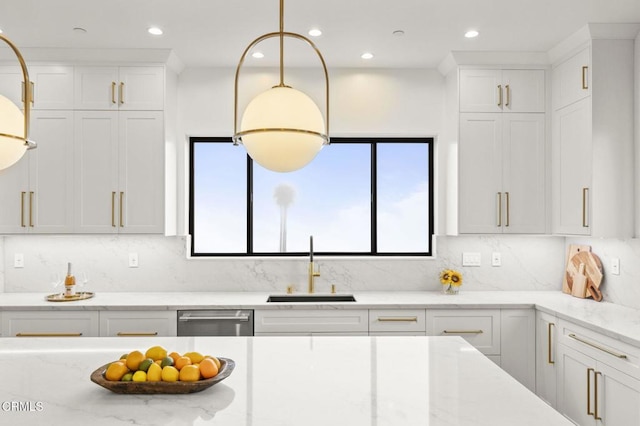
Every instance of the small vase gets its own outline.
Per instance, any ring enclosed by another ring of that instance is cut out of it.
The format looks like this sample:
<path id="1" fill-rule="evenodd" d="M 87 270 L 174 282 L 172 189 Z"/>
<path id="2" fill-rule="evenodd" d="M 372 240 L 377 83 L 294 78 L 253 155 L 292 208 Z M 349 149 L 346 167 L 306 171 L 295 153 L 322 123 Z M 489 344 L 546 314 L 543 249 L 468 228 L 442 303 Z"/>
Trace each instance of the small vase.
<path id="1" fill-rule="evenodd" d="M 443 293 L 449 295 L 457 295 L 459 291 L 459 286 L 447 285 L 443 285 L 442 288 Z"/>

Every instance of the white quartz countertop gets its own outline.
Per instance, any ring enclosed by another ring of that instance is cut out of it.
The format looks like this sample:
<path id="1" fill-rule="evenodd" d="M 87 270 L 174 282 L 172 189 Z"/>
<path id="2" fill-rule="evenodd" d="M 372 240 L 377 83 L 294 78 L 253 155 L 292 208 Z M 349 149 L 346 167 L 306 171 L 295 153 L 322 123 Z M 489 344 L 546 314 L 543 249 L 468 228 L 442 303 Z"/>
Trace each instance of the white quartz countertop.
<path id="1" fill-rule="evenodd" d="M 458 426 L 572 426 L 571 422 L 550 407 L 461 338 L 442 337 L 201 337 L 147 338 L 134 339 L 106 338 L 67 339 L 63 338 L 3 339 L 0 348 L 0 373 L 3 384 L 0 390 L 2 424 L 23 425 L 159 425 L 290 426 L 363 425 L 394 426 L 403 425 Z M 185 395 L 123 395 L 113 393 L 89 381 L 90 374 L 99 367 L 133 350 L 142 350 L 157 344 L 181 353 L 193 351 L 234 359 L 236 366 L 230 377 L 203 392 Z"/>
<path id="2" fill-rule="evenodd" d="M 640 310 L 604 302 L 595 302 L 591 299 L 579 299 L 558 291 L 553 292 L 543 291 L 463 291 L 458 295 L 445 295 L 438 292 L 355 292 L 356 302 L 308 303 L 266 303 L 269 293 L 247 292 L 196 292 L 116 293 L 100 292 L 88 300 L 69 302 L 49 302 L 45 300 L 46 293 L 0 293 L 0 310 L 167 310 L 190 309 L 405 309 L 409 308 L 426 309 L 472 309 L 535 308 L 636 346 L 640 347 Z"/>

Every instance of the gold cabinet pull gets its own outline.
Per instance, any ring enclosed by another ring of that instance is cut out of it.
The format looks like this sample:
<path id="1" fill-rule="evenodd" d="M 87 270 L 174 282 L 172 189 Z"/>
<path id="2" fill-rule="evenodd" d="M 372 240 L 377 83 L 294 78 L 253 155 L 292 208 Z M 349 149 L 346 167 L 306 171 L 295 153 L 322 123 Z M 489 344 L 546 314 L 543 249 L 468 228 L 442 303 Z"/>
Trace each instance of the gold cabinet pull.
<path id="1" fill-rule="evenodd" d="M 582 187 L 582 226 L 585 227 L 589 227 L 587 211 L 589 189 L 588 187 L 584 187 L 583 189 Z"/>
<path id="2" fill-rule="evenodd" d="M 20 215 L 21 219 L 21 227 L 26 227 L 24 219 L 24 197 L 26 193 L 27 192 L 23 191 L 21 193 L 21 211 Z"/>
<path id="3" fill-rule="evenodd" d="M 483 334 L 483 330 L 444 330 L 443 333 L 446 334 Z"/>
<path id="4" fill-rule="evenodd" d="M 598 376 L 603 374 L 601 372 L 597 371 L 595 371 L 594 378 L 594 416 L 595 420 L 601 420 L 603 419 L 599 416 L 598 407 Z"/>
<path id="5" fill-rule="evenodd" d="M 116 104 L 115 94 L 116 92 L 116 82 L 114 81 L 112 81 L 111 88 L 111 100 L 112 104 Z"/>
<path id="6" fill-rule="evenodd" d="M 418 320 L 416 316 L 412 316 L 414 317 L 379 317 L 378 316 L 377 321 L 382 322 L 417 322 Z"/>
<path id="7" fill-rule="evenodd" d="M 506 204 L 506 221 L 505 226 L 508 227 L 509 227 L 510 223 L 510 197 L 509 192 L 505 192 Z"/>
<path id="8" fill-rule="evenodd" d="M 31 333 L 27 332 L 25 333 L 16 333 L 15 337 L 79 337 L 83 335 L 83 333 L 81 332 L 63 333 Z"/>
<path id="9" fill-rule="evenodd" d="M 111 202 L 111 217 L 112 227 L 116 227 L 115 220 L 115 200 L 116 192 L 112 191 Z"/>
<path id="10" fill-rule="evenodd" d="M 142 337 L 157 336 L 159 332 L 119 332 L 118 331 L 117 336 L 122 337 Z"/>
<path id="11" fill-rule="evenodd" d="M 555 360 L 552 360 L 552 327 L 556 327 L 554 323 L 548 323 L 548 364 L 555 364 Z"/>
<path id="12" fill-rule="evenodd" d="M 588 368 L 587 371 L 587 415 L 589 415 L 593 416 L 594 414 L 591 410 L 591 382 L 590 378 L 591 376 L 591 372 L 592 372 L 596 371 L 592 368 Z"/>
<path id="13" fill-rule="evenodd" d="M 29 227 L 34 227 L 33 220 L 33 201 L 34 193 L 35 192 L 31 191 L 29 193 Z"/>
<path id="14" fill-rule="evenodd" d="M 582 343 L 604 352 L 618 358 L 623 359 L 628 359 L 627 355 L 613 351 L 600 345 L 581 338 L 573 334 L 568 334 L 569 337 Z"/>
<path id="15" fill-rule="evenodd" d="M 500 85 L 497 86 L 498 94 L 498 101 L 497 106 L 502 106 L 503 99 L 502 96 L 502 86 Z"/>
<path id="16" fill-rule="evenodd" d="M 501 192 L 497 192 L 496 196 L 497 200 L 497 227 L 501 227 L 502 225 L 502 194 Z"/>
<path id="17" fill-rule="evenodd" d="M 583 66 L 582 69 L 582 89 L 584 90 L 588 90 L 588 66 Z"/>
<path id="18" fill-rule="evenodd" d="M 510 85 L 506 85 L 505 87 L 506 93 L 506 101 L 505 106 L 510 106 Z"/>
<path id="19" fill-rule="evenodd" d="M 120 192 L 119 214 L 119 225 L 120 227 L 124 227 L 123 212 L 123 206 L 124 192 Z"/>
<path id="20" fill-rule="evenodd" d="M 119 91 L 120 104 L 124 104 L 125 103 L 124 96 L 124 82 L 120 82 Z"/>

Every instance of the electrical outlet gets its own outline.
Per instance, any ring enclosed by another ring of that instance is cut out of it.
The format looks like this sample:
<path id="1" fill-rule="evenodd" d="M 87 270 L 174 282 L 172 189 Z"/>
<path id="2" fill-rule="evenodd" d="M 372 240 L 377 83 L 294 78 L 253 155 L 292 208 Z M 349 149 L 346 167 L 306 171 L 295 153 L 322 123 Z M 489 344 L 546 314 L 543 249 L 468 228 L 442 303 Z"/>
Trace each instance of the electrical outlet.
<path id="1" fill-rule="evenodd" d="M 619 258 L 612 258 L 611 261 L 611 273 L 614 275 L 620 275 L 620 263 Z"/>
<path id="2" fill-rule="evenodd" d="M 462 258 L 462 265 L 465 266 L 481 266 L 481 254 L 477 252 L 464 252 Z"/>
<path id="3" fill-rule="evenodd" d="M 136 253 L 129 253 L 129 267 L 132 268 L 136 268 L 139 266 L 138 259 L 138 254 Z"/>
<path id="4" fill-rule="evenodd" d="M 14 256 L 14 268 L 24 268 L 24 255 L 21 253 L 16 253 Z"/>
<path id="5" fill-rule="evenodd" d="M 499 252 L 493 252 L 492 255 L 492 266 L 497 267 L 501 266 L 501 253 Z"/>

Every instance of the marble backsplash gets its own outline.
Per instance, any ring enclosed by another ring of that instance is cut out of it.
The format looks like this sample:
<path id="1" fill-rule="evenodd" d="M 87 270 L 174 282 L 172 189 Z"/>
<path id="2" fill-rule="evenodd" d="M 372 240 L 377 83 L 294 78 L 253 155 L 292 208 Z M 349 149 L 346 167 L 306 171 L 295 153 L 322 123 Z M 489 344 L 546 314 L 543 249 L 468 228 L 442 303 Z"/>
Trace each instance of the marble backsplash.
<path id="1" fill-rule="evenodd" d="M 3 261 L 0 267 L 0 283 L 6 292 L 52 292 L 51 277 L 54 272 L 65 274 L 67 262 L 73 262 L 75 274 L 87 273 L 89 280 L 86 290 L 101 292 L 135 291 L 140 292 L 167 291 L 248 291 L 283 292 L 288 285 L 294 284 L 298 291 L 306 291 L 308 258 L 291 258 L 283 259 L 265 258 L 187 259 L 185 237 L 143 236 L 120 235 L 116 236 L 87 235 L 77 236 L 24 235 L 0 237 L 0 254 Z M 411 291 L 418 290 L 437 291 L 440 287 L 438 276 L 443 268 L 459 269 L 464 275 L 463 291 L 494 290 L 556 290 L 561 288 L 562 273 L 564 269 L 565 239 L 561 237 L 505 236 L 460 236 L 456 237 L 436 237 L 436 258 L 336 258 L 317 256 L 315 260 L 322 275 L 316 280 L 316 292 L 326 292 L 333 283 L 340 292 L 359 291 Z M 462 267 L 462 252 L 481 252 L 482 265 L 478 267 Z M 138 253 L 140 267 L 128 268 L 128 253 Z M 502 267 L 491 267 L 491 252 L 501 252 Z M 24 268 L 14 268 L 13 262 L 15 253 L 24 254 Z"/>

